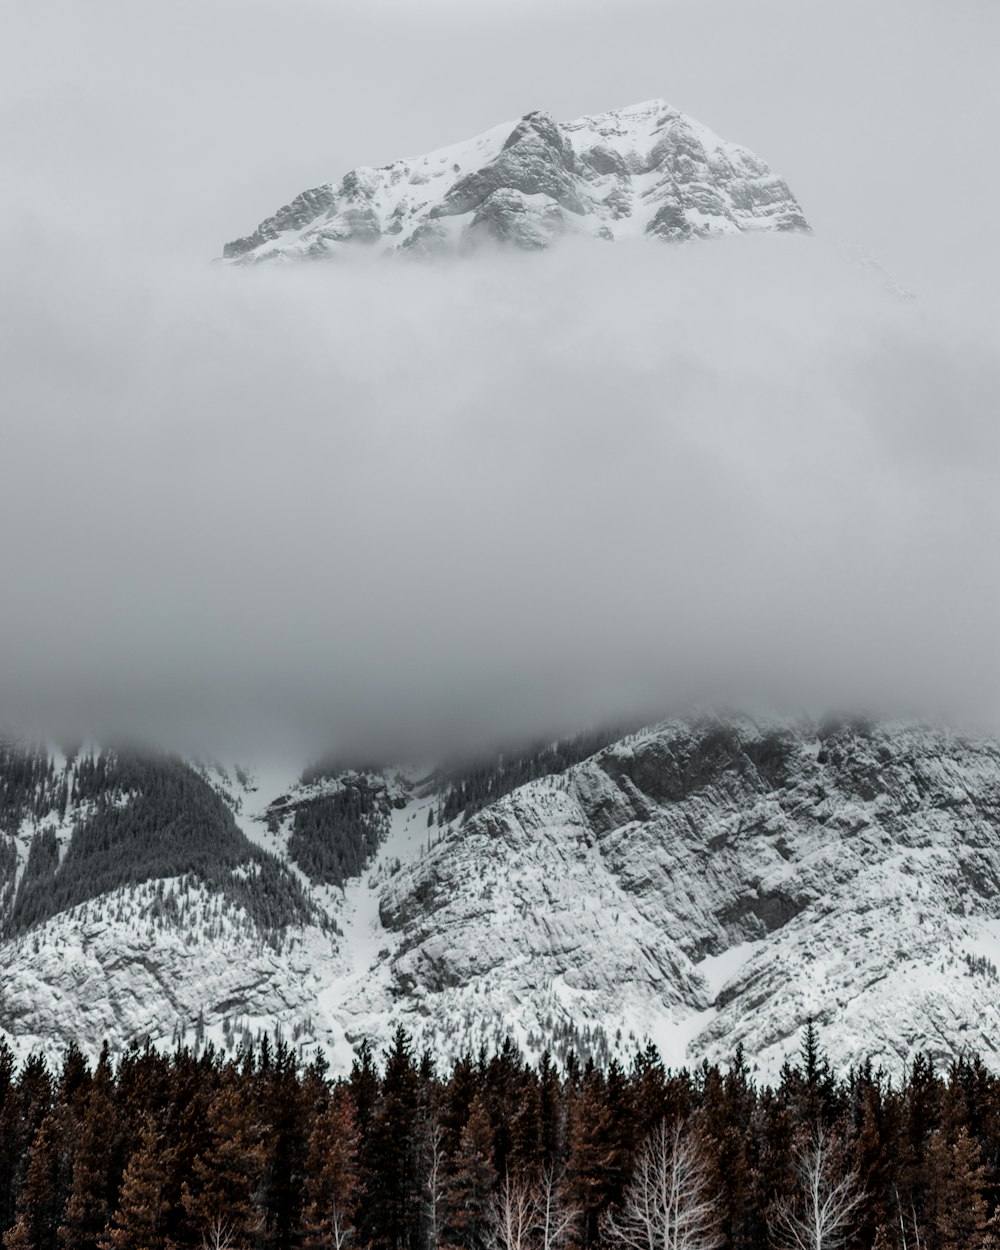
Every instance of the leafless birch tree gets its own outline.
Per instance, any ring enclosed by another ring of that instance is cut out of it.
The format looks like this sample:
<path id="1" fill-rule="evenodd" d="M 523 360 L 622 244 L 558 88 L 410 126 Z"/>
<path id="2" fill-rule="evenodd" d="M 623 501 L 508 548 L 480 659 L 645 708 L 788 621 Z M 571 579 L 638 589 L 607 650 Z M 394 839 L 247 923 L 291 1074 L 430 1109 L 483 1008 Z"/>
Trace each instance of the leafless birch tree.
<path id="1" fill-rule="evenodd" d="M 207 1227 L 202 1231 L 202 1250 L 231 1250 L 233 1243 L 233 1229 L 231 1223 L 220 1215 L 216 1215 L 209 1222 Z"/>
<path id="2" fill-rule="evenodd" d="M 713 1250 L 721 1244 L 716 1203 L 711 1196 L 708 1169 L 695 1140 L 684 1133 L 680 1125 L 670 1128 L 664 1121 L 648 1138 L 638 1154 L 631 1182 L 626 1190 L 619 1210 L 608 1214 L 606 1222 L 610 1240 L 624 1250 Z"/>
<path id="3" fill-rule="evenodd" d="M 579 1211 L 564 1201 L 561 1179 L 554 1169 L 546 1168 L 537 1173 L 508 1175 L 493 1199 L 491 1210 L 491 1242 L 495 1250 L 562 1250 L 579 1216 Z"/>
<path id="4" fill-rule="evenodd" d="M 435 1119 L 429 1125 L 425 1146 L 426 1176 L 424 1191 L 424 1214 L 426 1233 L 426 1250 L 439 1250 L 443 1224 L 442 1199 L 444 1184 L 444 1131 Z"/>
<path id="5" fill-rule="evenodd" d="M 526 1176 L 508 1174 L 493 1198 L 491 1206 L 492 1241 L 497 1250 L 534 1250 L 534 1238 L 539 1222 L 539 1193 Z"/>
<path id="6" fill-rule="evenodd" d="M 787 1203 L 780 1208 L 774 1224 L 775 1239 L 784 1250 L 835 1250 L 845 1244 L 855 1211 L 863 1200 L 854 1172 L 848 1172 L 836 1180 L 835 1160 L 829 1139 L 822 1128 L 818 1128 L 809 1147 L 798 1154 L 797 1165 L 799 1191 L 797 1203 Z"/>
<path id="7" fill-rule="evenodd" d="M 345 1216 L 339 1204 L 334 1201 L 330 1214 L 330 1250 L 345 1250 L 351 1239 L 353 1231 L 349 1221 Z"/>
<path id="8" fill-rule="evenodd" d="M 538 1183 L 538 1250 L 562 1250 L 579 1219 L 580 1213 L 579 1209 L 568 1204 L 564 1199 L 561 1178 L 553 1167 L 547 1166 L 541 1172 Z"/>

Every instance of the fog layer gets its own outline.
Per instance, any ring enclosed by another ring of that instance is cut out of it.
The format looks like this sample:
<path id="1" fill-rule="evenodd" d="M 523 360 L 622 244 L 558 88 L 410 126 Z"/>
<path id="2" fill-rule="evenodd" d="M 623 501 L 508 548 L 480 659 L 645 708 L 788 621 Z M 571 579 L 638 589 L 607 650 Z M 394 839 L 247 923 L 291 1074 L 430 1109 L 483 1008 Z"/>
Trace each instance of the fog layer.
<path id="1" fill-rule="evenodd" d="M 776 237 L 693 246 L 568 244 L 545 256 L 497 254 L 435 264 L 355 261 L 249 271 L 191 263 L 135 265 L 56 239 L 43 248 L 5 247 L 6 305 L 18 310 L 0 347 L 5 396 L 0 707 L 18 724 L 78 726 L 228 753 L 281 739 L 310 750 L 386 738 L 453 744 L 476 734 L 532 732 L 705 697 L 799 706 L 863 704 L 920 711 L 988 710 L 997 706 L 997 428 L 991 412 L 1000 381 L 995 340 L 979 308 L 946 311 L 888 293 L 879 277 L 818 238 Z"/>

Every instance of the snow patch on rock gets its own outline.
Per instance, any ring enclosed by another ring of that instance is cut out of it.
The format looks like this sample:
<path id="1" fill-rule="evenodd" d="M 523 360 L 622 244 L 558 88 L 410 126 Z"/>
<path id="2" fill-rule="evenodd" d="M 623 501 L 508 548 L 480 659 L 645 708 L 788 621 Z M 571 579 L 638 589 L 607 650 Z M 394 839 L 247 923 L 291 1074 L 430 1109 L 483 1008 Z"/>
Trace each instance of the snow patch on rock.
<path id="1" fill-rule="evenodd" d="M 379 167 L 358 167 L 340 179 L 303 192 L 247 235 L 224 246 L 223 259 L 244 264 L 267 260 L 336 257 L 346 245 L 382 252 L 431 253 L 465 251 L 486 240 L 531 249 L 547 248 L 562 235 L 574 234 L 610 240 L 652 236 L 671 241 L 763 230 L 808 230 L 808 225 L 788 185 L 747 149 L 724 141 L 706 127 L 659 99 L 561 124 L 545 112 L 532 112 L 465 142 Z"/>

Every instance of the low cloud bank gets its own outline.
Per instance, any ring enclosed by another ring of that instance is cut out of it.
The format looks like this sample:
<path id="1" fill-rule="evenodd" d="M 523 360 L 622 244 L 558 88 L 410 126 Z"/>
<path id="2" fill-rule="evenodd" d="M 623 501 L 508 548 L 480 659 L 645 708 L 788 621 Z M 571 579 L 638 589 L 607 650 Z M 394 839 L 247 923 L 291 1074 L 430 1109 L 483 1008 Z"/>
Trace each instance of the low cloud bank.
<path id="1" fill-rule="evenodd" d="M 801 707 L 860 705 L 928 714 L 989 715 L 998 707 L 996 541 L 998 526 L 997 342 L 975 309 L 947 313 L 887 293 L 878 276 L 810 238 L 750 238 L 698 246 L 569 244 L 543 256 L 489 254 L 436 264 L 358 259 L 292 268 L 177 267 L 97 255 L 60 237 L 45 246 L 4 246 L 6 335 L 0 344 L 5 399 L 0 707 L 8 724 L 142 738 L 217 753 L 382 743 L 414 750 L 617 718 L 698 698 Z"/>

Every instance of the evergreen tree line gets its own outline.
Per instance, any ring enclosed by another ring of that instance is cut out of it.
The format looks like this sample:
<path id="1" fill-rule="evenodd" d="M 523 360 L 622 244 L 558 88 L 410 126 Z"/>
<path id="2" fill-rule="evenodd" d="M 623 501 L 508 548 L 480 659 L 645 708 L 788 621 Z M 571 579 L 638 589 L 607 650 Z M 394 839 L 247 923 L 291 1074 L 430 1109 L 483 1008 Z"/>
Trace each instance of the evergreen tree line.
<path id="1" fill-rule="evenodd" d="M 537 743 L 527 748 L 504 755 L 495 760 L 450 770 L 444 795 L 440 808 L 439 823 L 446 823 L 461 815 L 468 817 L 524 784 L 542 777 L 559 773 L 591 756 L 624 736 L 627 730 L 619 727 L 581 733 L 554 743 Z"/>
<path id="2" fill-rule="evenodd" d="M 361 775 L 344 783 L 343 787 L 329 794 L 302 802 L 295 807 L 288 845 L 289 856 L 313 882 L 341 887 L 347 879 L 359 875 L 376 853 L 388 826 L 388 811 L 384 809 L 384 793 L 376 794 Z"/>
<path id="3" fill-rule="evenodd" d="M 12 905 L 16 878 L 17 860 L 17 851 L 13 839 L 5 838 L 0 833 L 0 919 L 4 916 Z"/>
<path id="4" fill-rule="evenodd" d="M 60 785 L 74 803 L 87 803 L 86 814 L 75 826 L 61 862 L 54 828 L 45 825 L 34 834 L 25 869 L 2 925 L 5 937 L 22 933 L 63 911 L 124 886 L 132 886 L 160 878 L 190 876 L 244 908 L 264 933 L 274 933 L 310 917 L 312 909 L 299 881 L 277 858 L 250 842 L 239 829 L 228 807 L 204 779 L 178 758 L 127 751 L 103 752 L 78 759 L 69 784 L 64 773 Z M 21 794 L 29 776 L 41 777 L 37 758 L 24 756 L 8 778 Z"/>
<path id="5" fill-rule="evenodd" d="M 374 758 L 366 758 L 361 756 L 331 755 L 309 765 L 300 774 L 300 782 L 304 787 L 328 780 L 340 780 L 350 773 L 362 777 L 369 774 L 376 775 L 382 773 L 385 767 L 384 761 L 380 762 Z"/>
<path id="6" fill-rule="evenodd" d="M 40 744 L 14 742 L 0 739 L 0 832 L 16 833 L 25 817 L 39 818 L 65 804 L 66 798 L 59 785 L 60 777 L 46 749 Z"/>
<path id="7" fill-rule="evenodd" d="M 5 1250 L 562 1250 L 833 1250 L 988 1250 L 995 1245 L 1000 1176 L 1000 1079 L 976 1060 L 958 1060 L 941 1073 L 923 1056 L 914 1061 L 904 1082 L 894 1084 L 866 1064 L 835 1080 L 810 1027 L 798 1062 L 786 1065 L 775 1088 L 757 1086 L 739 1052 L 729 1067 L 668 1072 L 650 1045 L 625 1067 L 525 1062 L 513 1045 L 460 1058 L 444 1073 L 399 1030 L 379 1061 L 364 1043 L 348 1078 L 331 1080 L 322 1057 L 306 1064 L 287 1045 L 264 1042 L 227 1061 L 211 1048 L 201 1053 L 132 1048 L 114 1064 L 105 1049 L 94 1068 L 72 1047 L 56 1072 L 35 1056 L 17 1070 L 9 1050 L 0 1045 L 0 1230 Z"/>

